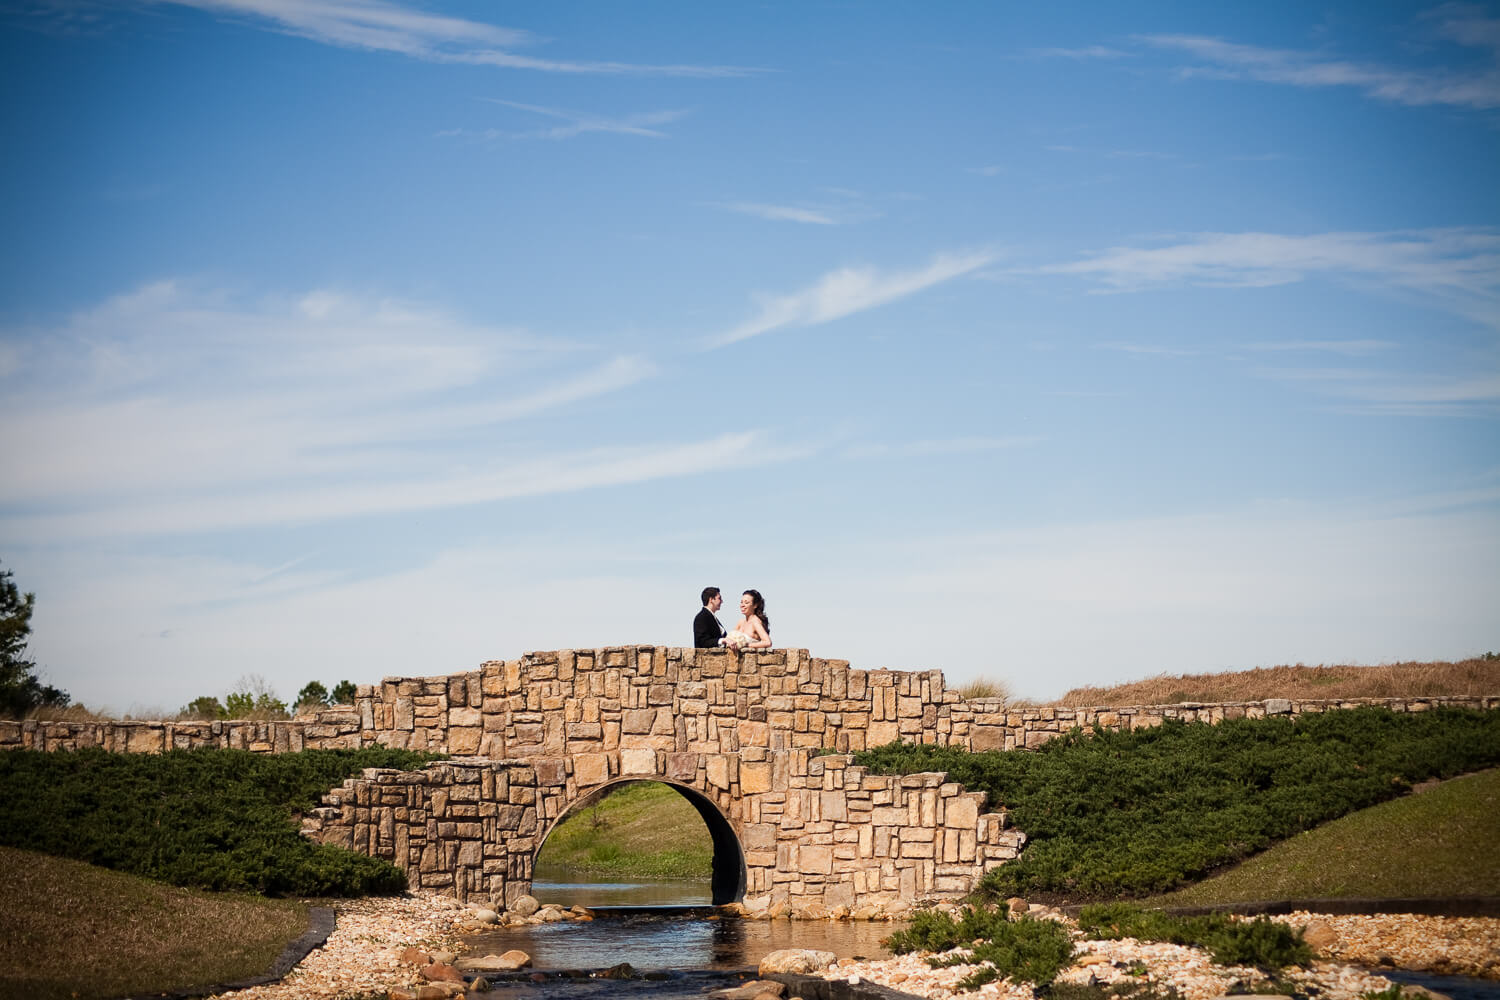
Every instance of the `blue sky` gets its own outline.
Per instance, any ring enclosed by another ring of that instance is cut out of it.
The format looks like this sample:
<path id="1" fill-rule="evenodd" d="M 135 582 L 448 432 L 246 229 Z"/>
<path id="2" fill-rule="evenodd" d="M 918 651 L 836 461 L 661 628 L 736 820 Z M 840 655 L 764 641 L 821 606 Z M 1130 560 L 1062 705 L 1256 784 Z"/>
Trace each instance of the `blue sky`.
<path id="1" fill-rule="evenodd" d="M 31 651 L 46 678 L 86 704 L 131 712 L 173 708 L 257 673 L 286 698 L 307 682 L 453 672 L 532 649 L 686 641 L 702 585 L 765 593 L 775 641 L 866 667 L 942 668 L 951 681 L 998 676 L 1026 697 L 1153 674 L 1303 663 L 1460 658 L 1500 645 L 1500 4 L 505 3 L 374 0 L 0 0 L 0 81 L 4 84 L 0 267 L 0 560 L 38 600 Z"/>

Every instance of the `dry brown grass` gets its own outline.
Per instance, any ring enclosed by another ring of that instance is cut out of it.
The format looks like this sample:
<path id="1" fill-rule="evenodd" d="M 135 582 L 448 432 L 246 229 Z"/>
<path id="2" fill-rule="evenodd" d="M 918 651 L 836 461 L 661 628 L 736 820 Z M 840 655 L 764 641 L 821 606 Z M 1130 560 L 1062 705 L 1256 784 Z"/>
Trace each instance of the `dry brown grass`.
<path id="1" fill-rule="evenodd" d="M 200 892 L 163 885 L 69 860 L 0 846 L 0 996 L 66 1000 L 134 995 L 238 980 L 264 974 L 284 947 L 307 928 L 307 905 L 293 900 L 273 900 L 251 895 Z"/>
<path id="2" fill-rule="evenodd" d="M 1009 685 L 1003 680 L 987 677 L 980 677 L 957 686 L 951 689 L 966 700 L 985 699 L 997 699 L 1009 701 L 1011 697 L 1011 691 Z"/>
<path id="3" fill-rule="evenodd" d="M 1184 702 L 1216 703 L 1284 698 L 1303 699 L 1398 698 L 1445 696 L 1480 696 L 1500 694 L 1500 657 L 1483 657 L 1456 662 L 1402 663 L 1379 666 L 1308 666 L 1300 664 L 1212 674 L 1160 675 L 1111 687 L 1081 687 L 1070 690 L 1050 704 L 1065 707 L 1108 707 L 1174 704 Z"/>

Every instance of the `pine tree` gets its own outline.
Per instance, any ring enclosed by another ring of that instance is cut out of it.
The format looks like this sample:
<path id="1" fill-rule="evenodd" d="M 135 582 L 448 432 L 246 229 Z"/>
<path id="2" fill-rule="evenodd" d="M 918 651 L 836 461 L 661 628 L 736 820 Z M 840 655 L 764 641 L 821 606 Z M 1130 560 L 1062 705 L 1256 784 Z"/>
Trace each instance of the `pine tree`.
<path id="1" fill-rule="evenodd" d="M 0 716 L 21 717 L 34 708 L 46 706 L 65 707 L 71 700 L 69 694 L 49 685 L 43 685 L 34 673 L 35 663 L 25 658 L 31 627 L 30 623 L 36 597 L 31 593 L 21 594 L 8 570 L 0 570 Z"/>

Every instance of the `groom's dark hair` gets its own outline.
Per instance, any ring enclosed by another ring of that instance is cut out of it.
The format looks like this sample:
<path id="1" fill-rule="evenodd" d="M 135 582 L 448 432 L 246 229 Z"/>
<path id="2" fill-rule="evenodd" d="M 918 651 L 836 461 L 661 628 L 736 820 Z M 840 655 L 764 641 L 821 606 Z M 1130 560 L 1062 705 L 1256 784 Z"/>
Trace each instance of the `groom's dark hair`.
<path id="1" fill-rule="evenodd" d="M 701 597 L 701 603 L 706 605 L 709 600 L 720 593 L 720 588 L 714 587 L 707 587 L 703 589 Z"/>

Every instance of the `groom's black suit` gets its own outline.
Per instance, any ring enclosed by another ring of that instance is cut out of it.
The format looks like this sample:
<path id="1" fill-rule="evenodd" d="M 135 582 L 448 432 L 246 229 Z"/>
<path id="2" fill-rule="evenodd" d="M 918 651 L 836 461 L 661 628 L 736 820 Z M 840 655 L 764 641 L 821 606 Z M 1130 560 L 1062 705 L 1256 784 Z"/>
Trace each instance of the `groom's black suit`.
<path id="1" fill-rule="evenodd" d="M 715 616 L 708 608 L 704 606 L 694 620 L 694 644 L 696 648 L 716 648 L 719 644 L 719 640 L 727 634 Z"/>

